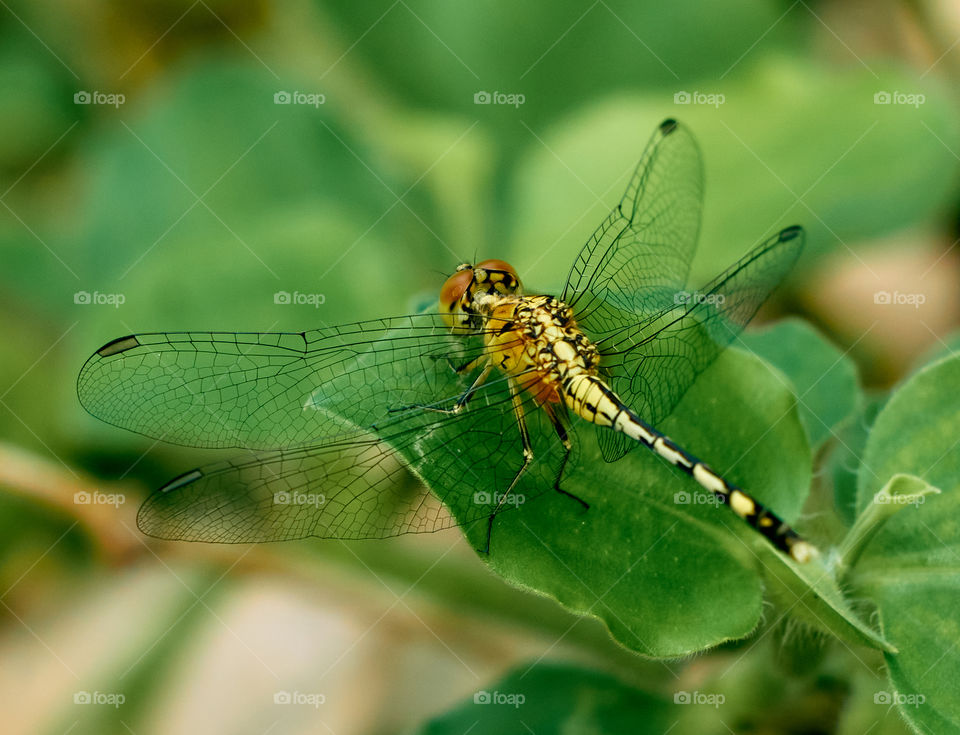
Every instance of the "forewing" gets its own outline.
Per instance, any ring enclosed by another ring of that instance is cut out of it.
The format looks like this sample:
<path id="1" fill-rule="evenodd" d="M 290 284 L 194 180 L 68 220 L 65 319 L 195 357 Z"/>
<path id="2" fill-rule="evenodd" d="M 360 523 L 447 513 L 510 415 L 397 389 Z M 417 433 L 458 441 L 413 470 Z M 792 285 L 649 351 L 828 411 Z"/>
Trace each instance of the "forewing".
<path id="1" fill-rule="evenodd" d="M 684 291 L 632 326 L 609 330 L 603 334 L 593 334 L 602 355 L 601 364 L 608 374 L 613 388 L 630 408 L 647 421 L 657 424 L 669 415 L 700 373 L 714 361 L 722 349 L 733 341 L 794 265 L 803 247 L 804 235 L 802 228 L 795 226 L 783 230 L 749 253 L 728 270 L 697 291 Z M 599 431 L 599 439 L 604 459 L 614 462 L 636 445 L 618 432 Z"/>
<path id="2" fill-rule="evenodd" d="M 78 393 L 85 410 L 108 423 L 168 442 L 197 447 L 266 450 L 320 443 L 353 426 L 367 426 L 387 418 L 389 408 L 416 403 L 431 403 L 458 392 L 460 381 L 450 368 L 447 357 L 468 359 L 480 349 L 475 342 L 454 341 L 435 314 L 423 314 L 339 326 L 299 333 L 227 333 L 205 332 L 156 333 L 128 336 L 108 343 L 87 360 L 78 377 Z"/>
<path id="3" fill-rule="evenodd" d="M 621 201 L 583 247 L 574 262 L 563 293 L 563 300 L 574 309 L 582 325 L 597 332 L 603 332 L 632 324 L 652 311 L 651 304 L 662 305 L 664 295 L 674 294 L 686 284 L 699 233 L 703 193 L 703 167 L 697 144 L 687 129 L 673 120 L 665 120 L 658 128 L 645 150 Z"/>

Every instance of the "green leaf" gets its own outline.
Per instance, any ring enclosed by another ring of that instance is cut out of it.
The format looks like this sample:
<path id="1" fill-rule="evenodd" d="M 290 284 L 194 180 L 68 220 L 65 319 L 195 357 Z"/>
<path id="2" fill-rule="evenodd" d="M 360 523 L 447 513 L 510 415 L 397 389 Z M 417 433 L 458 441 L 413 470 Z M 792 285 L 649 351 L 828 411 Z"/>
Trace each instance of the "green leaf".
<path id="1" fill-rule="evenodd" d="M 948 357 L 953 357 L 960 354 L 960 332 L 955 332 L 942 339 L 938 339 L 931 347 L 918 357 L 913 366 L 914 371 L 918 370 L 938 360 Z"/>
<path id="2" fill-rule="evenodd" d="M 960 606 L 960 442 L 960 413 L 956 397 L 960 394 L 960 359 L 950 358 L 931 364 L 911 377 L 891 398 L 877 418 L 868 440 L 860 475 L 858 505 L 863 512 L 888 479 L 899 473 L 909 473 L 942 490 L 942 495 L 927 495 L 913 506 L 900 510 L 876 532 L 848 577 L 857 594 L 867 597 L 876 605 L 884 634 L 900 651 L 886 655 L 893 692 L 913 698 L 899 707 L 918 732 L 957 732 L 960 728 L 960 702 L 955 693 L 960 674 L 960 620 L 956 614 Z"/>
<path id="3" fill-rule="evenodd" d="M 808 228 L 807 257 L 843 248 L 842 243 L 874 237 L 926 219 L 952 202 L 957 169 L 956 160 L 944 151 L 944 145 L 957 147 L 960 131 L 948 92 L 927 79 L 924 84 L 896 69 L 877 69 L 878 77 L 862 69 L 840 72 L 794 58 L 766 57 L 741 74 L 706 83 L 701 91 L 725 95 L 723 105 L 674 105 L 671 96 L 649 92 L 609 98 L 579 110 L 533 139 L 516 173 L 520 218 L 511 241 L 520 254 L 515 265 L 533 264 L 537 281 L 562 285 L 568 263 L 616 202 L 652 128 L 665 116 L 676 116 L 691 129 L 700 143 L 705 165 L 706 185 L 700 259 L 694 268 L 694 284 L 703 283 L 777 228 L 798 223 Z M 923 106 L 874 105 L 874 93 L 907 88 L 927 95 Z M 897 166 L 897 177 L 889 177 L 890 166 Z M 549 248 L 550 258 L 542 258 L 544 247 Z"/>
<path id="4" fill-rule="evenodd" d="M 519 667 L 498 682 L 476 692 L 471 698 L 416 730 L 423 735 L 475 735 L 532 732 L 538 735 L 584 733 L 659 735 L 671 729 L 677 718 L 672 705 L 662 698 L 628 687 L 610 675 L 567 664 L 544 664 Z"/>
<path id="5" fill-rule="evenodd" d="M 641 447 L 612 465 L 602 462 L 591 427 L 580 424 L 582 450 L 576 468 L 563 477 L 562 487 L 591 504 L 587 512 L 572 500 L 547 490 L 544 496 L 496 518 L 489 564 L 512 584 L 551 596 L 572 611 L 601 618 L 621 644 L 650 657 L 681 656 L 751 633 L 761 614 L 761 582 L 755 550 L 770 544 L 724 507 L 717 507 L 691 479 Z M 810 484 L 810 452 L 792 394 L 757 357 L 728 349 L 691 389 L 661 429 L 789 520 L 797 517 Z M 477 523 L 467 533 L 476 549 L 485 545 L 486 523 Z M 540 482 L 549 487 L 553 476 L 546 472 Z M 429 483 L 434 467 L 421 468 Z"/>
<path id="6" fill-rule="evenodd" d="M 867 394 L 860 408 L 852 418 L 837 430 L 837 442 L 828 460 L 828 466 L 833 482 L 834 505 L 840 517 L 847 527 L 852 526 L 857 516 L 857 485 L 863 454 L 871 426 L 888 399 L 888 393 L 884 391 Z"/>
<path id="7" fill-rule="evenodd" d="M 344 111 L 332 100 L 319 106 L 273 103 L 276 92 L 297 88 L 296 78 L 279 82 L 254 59 L 197 57 L 190 66 L 172 68 L 150 94 L 131 102 L 123 120 L 110 120 L 84 142 L 78 171 L 86 198 L 67 234 L 57 233 L 50 243 L 76 270 L 79 281 L 63 269 L 52 269 L 53 277 L 39 280 L 30 296 L 77 316 L 72 295 L 79 290 L 124 294 L 124 308 L 111 310 L 129 325 L 121 331 L 143 328 L 142 313 L 166 330 L 179 325 L 237 330 L 266 329 L 274 324 L 272 294 L 279 291 L 327 294 L 322 318 L 325 323 L 396 313 L 418 288 L 439 286 L 433 266 L 449 267 L 453 257 L 428 228 L 396 200 L 404 188 L 344 119 Z M 425 210 L 419 188 L 403 199 L 415 210 Z M 404 242 L 403 257 L 385 258 L 395 242 Z M 107 309 L 87 309 L 85 317 L 107 316 Z M 317 325 L 316 309 L 311 317 L 295 329 Z M 244 299 L 250 292 L 267 298 Z M 381 295 L 373 304 L 370 293 Z"/>
<path id="8" fill-rule="evenodd" d="M 896 650 L 890 643 L 863 621 L 853 608 L 841 589 L 831 568 L 818 559 L 800 565 L 783 555 L 763 550 L 763 569 L 769 596 L 783 610 L 813 629 L 828 633 L 850 643 L 892 652 Z"/>
<path id="9" fill-rule="evenodd" d="M 797 397 L 799 415 L 806 429 L 811 445 L 815 451 L 829 438 L 840 424 L 846 421 L 857 408 L 862 398 L 853 361 L 827 340 L 811 325 L 799 319 L 788 319 L 761 330 L 749 330 L 740 338 L 744 346 L 773 365 L 790 379 Z"/>
<path id="10" fill-rule="evenodd" d="M 855 665 L 850 681 L 851 690 L 837 726 L 836 735 L 904 735 L 914 731 L 909 728 L 897 710 L 892 708 L 887 699 L 891 695 L 889 684 L 861 666 Z"/>

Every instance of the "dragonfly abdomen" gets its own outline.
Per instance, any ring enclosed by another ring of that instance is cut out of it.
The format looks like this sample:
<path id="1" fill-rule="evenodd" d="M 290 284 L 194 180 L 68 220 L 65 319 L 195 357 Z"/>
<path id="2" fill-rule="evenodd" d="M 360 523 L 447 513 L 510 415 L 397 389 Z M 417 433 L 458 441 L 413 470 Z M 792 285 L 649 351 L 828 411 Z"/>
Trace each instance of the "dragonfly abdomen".
<path id="1" fill-rule="evenodd" d="M 565 380 L 565 396 L 568 407 L 580 417 L 598 425 L 612 428 L 637 441 L 689 475 L 724 504 L 729 505 L 734 512 L 771 541 L 774 545 L 800 562 L 808 561 L 816 553 L 814 548 L 773 512 L 740 488 L 727 481 L 706 464 L 645 422 L 630 410 L 600 377 L 583 373 Z"/>

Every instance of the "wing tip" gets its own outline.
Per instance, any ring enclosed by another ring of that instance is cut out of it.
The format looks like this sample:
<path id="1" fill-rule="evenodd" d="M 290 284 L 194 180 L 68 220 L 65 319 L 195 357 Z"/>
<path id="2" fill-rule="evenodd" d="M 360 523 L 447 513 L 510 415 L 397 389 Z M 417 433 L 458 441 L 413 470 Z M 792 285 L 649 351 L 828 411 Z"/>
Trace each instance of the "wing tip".
<path id="1" fill-rule="evenodd" d="M 799 225 L 792 225 L 781 230 L 778 238 L 780 242 L 786 242 L 801 237 L 804 233 L 804 228 Z"/>
<path id="2" fill-rule="evenodd" d="M 163 514 L 155 514 L 155 507 L 158 502 L 163 503 L 162 499 L 170 493 L 180 488 L 190 484 L 204 477 L 204 473 L 199 469 L 193 469 L 172 479 L 151 494 L 141 506 L 137 514 L 137 525 L 141 532 L 150 537 L 165 540 L 192 540 L 187 537 L 182 528 L 173 530 L 168 521 L 163 519 Z"/>
<path id="3" fill-rule="evenodd" d="M 670 134 L 677 130 L 679 126 L 679 124 L 677 120 L 673 118 L 667 118 L 659 124 L 659 131 L 665 136 Z"/>

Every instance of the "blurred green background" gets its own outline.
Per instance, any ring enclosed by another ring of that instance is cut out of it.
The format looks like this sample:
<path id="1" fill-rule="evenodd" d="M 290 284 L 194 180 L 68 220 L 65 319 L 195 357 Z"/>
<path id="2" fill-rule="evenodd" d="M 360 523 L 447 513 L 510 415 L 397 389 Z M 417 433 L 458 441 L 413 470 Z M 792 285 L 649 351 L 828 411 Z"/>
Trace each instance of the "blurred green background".
<path id="1" fill-rule="evenodd" d="M 779 227 L 800 222 L 809 230 L 808 253 L 772 311 L 801 312 L 854 356 L 868 385 L 889 386 L 923 351 L 940 347 L 960 316 L 956 251 L 960 158 L 960 11 L 948 0 L 906 2 L 737 0 L 452 3 L 435 0 L 352 2 L 186 0 L 37 2 L 0 2 L 0 328 L 6 348 L 0 365 L 0 696 L 6 732 L 266 732 L 394 732 L 443 711 L 519 662 L 540 657 L 599 662 L 630 680 L 671 691 L 713 664 L 640 663 L 616 648 L 593 620 L 578 623 L 547 601 L 511 591 L 488 573 L 456 532 L 373 544 L 303 543 L 258 550 L 144 543 L 132 519 L 142 493 L 210 456 L 164 446 L 100 424 L 82 411 L 75 397 L 74 377 L 88 354 L 109 339 L 136 331 L 301 329 L 414 311 L 459 261 L 495 257 L 511 261 L 532 290 L 558 291 L 577 250 L 617 200 L 654 125 L 675 116 L 695 132 L 706 161 L 707 192 L 697 276 L 705 280 Z M 896 717 L 877 709 L 837 715 L 851 734 L 875 721 L 897 733 Z M 325 693 L 324 707 L 276 708 L 271 697 L 278 689 Z M 123 708 L 74 706 L 77 691 L 125 692 Z M 77 504 L 73 494 L 97 489 L 126 498 L 117 508 Z M 921 304 L 879 304 L 883 292 L 924 295 Z M 316 295 L 301 305 L 275 303 L 278 292 Z M 742 684 L 762 700 L 753 669 Z"/>

